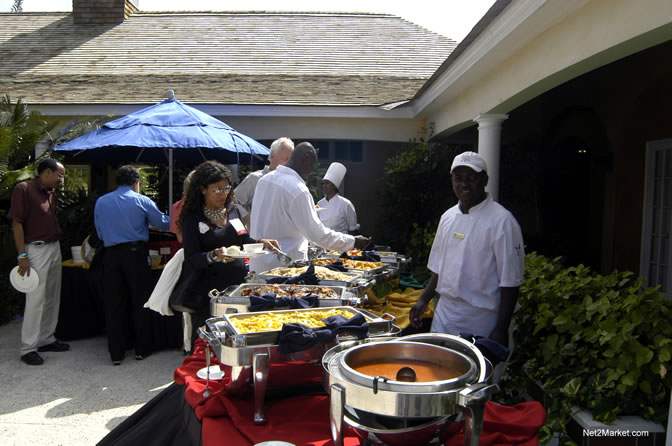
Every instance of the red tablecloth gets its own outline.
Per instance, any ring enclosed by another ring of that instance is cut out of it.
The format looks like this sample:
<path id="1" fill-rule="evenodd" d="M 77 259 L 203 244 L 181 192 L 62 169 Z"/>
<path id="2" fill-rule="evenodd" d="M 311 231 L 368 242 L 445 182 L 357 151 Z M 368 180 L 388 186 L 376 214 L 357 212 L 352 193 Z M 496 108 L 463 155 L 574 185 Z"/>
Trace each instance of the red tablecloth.
<path id="1" fill-rule="evenodd" d="M 225 377 L 220 381 L 210 381 L 210 397 L 203 398 L 206 382 L 196 376 L 198 370 L 205 367 L 205 344 L 199 339 L 193 354 L 185 359 L 182 366 L 174 371 L 175 382 L 186 387 L 185 397 L 202 423 L 202 446 L 250 446 L 263 441 L 281 440 L 300 445 L 332 445 L 329 421 L 329 397 L 325 395 L 302 395 L 292 396 L 276 401 L 265 407 L 266 425 L 258 426 L 253 423 L 253 402 L 252 393 L 240 395 L 229 395 L 226 390 L 230 368 L 223 365 L 219 366 L 225 371 Z M 480 444 L 487 446 L 519 445 L 524 446 L 536 445 L 538 430 L 544 423 L 546 412 L 539 402 L 522 403 L 515 406 L 503 406 L 489 401 L 486 405 L 483 431 Z M 295 385 L 303 383 L 319 383 L 321 379 L 321 366 L 302 364 L 272 364 L 269 373 L 269 388 Z M 445 446 L 461 446 L 463 442 L 462 423 L 454 423 L 444 433 Z M 346 446 L 355 446 L 360 444 L 356 436 L 346 428 L 344 442 Z"/>

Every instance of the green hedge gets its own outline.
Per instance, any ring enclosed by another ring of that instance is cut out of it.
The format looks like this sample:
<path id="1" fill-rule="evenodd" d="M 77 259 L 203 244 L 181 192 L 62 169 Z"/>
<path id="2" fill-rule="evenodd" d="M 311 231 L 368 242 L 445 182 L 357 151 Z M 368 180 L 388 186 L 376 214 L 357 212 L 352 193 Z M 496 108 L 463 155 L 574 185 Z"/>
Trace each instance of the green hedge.
<path id="1" fill-rule="evenodd" d="M 521 288 L 518 310 L 515 315 L 515 347 L 506 376 L 501 382 L 504 390 L 510 399 L 521 399 L 525 391 L 524 380 L 528 378 L 540 384 L 548 397 L 548 417 L 539 439 L 545 444 L 554 432 L 564 436 L 566 424 L 571 419 L 573 406 L 590 410 L 597 421 L 609 424 L 621 415 L 636 415 L 664 424 L 667 420 L 672 376 L 666 372 L 672 367 L 672 303 L 655 288 L 642 288 L 644 279 L 629 272 L 614 272 L 607 275 L 599 275 L 582 265 L 566 268 L 557 259 L 553 260 L 533 252 L 526 256 L 525 282 Z"/>

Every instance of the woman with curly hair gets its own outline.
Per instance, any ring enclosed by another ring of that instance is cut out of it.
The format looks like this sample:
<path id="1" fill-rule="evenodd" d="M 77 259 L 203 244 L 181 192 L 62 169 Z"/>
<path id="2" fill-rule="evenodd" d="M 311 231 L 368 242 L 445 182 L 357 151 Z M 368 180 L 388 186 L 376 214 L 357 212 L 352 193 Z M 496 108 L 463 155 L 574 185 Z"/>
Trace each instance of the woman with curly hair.
<path id="1" fill-rule="evenodd" d="M 226 257 L 226 247 L 235 246 L 240 247 L 244 244 L 258 242 L 251 238 L 246 230 L 236 205 L 236 201 L 232 188 L 232 175 L 230 169 L 215 161 L 206 161 L 198 166 L 193 173 L 181 213 L 177 221 L 177 229 L 182 233 L 184 252 L 182 279 L 191 274 L 202 275 L 190 292 L 202 298 L 202 305 L 192 313 L 192 346 L 196 338 L 195 334 L 197 327 L 201 326 L 210 315 L 210 304 L 207 294 L 213 289 L 222 290 L 229 286 L 243 283 L 246 275 L 244 260 Z M 275 240 L 261 239 L 265 247 L 272 250 L 279 248 Z"/>

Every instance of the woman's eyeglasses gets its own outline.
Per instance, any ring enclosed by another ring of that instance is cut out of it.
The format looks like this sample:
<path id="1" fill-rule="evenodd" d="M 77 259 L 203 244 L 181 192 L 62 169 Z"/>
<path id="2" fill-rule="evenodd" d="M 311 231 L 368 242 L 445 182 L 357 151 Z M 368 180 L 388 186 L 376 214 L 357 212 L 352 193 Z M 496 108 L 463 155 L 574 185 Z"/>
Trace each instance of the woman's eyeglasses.
<path id="1" fill-rule="evenodd" d="M 213 188 L 212 191 L 217 194 L 229 193 L 231 191 L 232 187 L 230 185 L 228 186 L 216 188 Z"/>

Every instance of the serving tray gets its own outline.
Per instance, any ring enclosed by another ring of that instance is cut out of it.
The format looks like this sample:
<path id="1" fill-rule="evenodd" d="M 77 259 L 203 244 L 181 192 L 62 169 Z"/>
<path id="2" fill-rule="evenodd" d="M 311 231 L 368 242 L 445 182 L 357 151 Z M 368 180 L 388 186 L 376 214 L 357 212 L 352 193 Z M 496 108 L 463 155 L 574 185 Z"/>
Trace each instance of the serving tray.
<path id="1" fill-rule="evenodd" d="M 320 297 L 318 294 L 318 307 L 351 306 L 361 307 L 368 299 L 366 295 L 360 296 L 351 288 L 339 286 L 315 285 L 261 284 L 246 283 L 229 287 L 222 291 L 214 289 L 209 292 L 211 312 L 211 316 L 222 316 L 226 314 L 244 313 L 249 312 L 250 298 L 247 293 L 257 290 L 261 290 L 267 287 L 272 287 L 281 291 L 276 294 L 280 295 L 282 291 L 289 291 L 298 287 L 302 289 L 309 290 L 316 288 L 325 288 L 333 291 L 336 296 L 330 297 Z M 254 293 L 258 295 L 261 293 Z"/>

